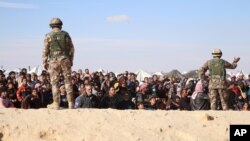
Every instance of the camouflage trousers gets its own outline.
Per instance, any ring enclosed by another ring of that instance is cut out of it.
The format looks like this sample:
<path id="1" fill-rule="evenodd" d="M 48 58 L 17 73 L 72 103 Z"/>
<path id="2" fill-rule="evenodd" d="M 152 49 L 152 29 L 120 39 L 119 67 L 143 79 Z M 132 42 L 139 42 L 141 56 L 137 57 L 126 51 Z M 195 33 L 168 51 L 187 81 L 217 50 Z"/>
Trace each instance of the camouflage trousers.
<path id="1" fill-rule="evenodd" d="M 49 64 L 49 72 L 51 81 L 53 97 L 53 102 L 57 104 L 59 104 L 59 89 L 58 87 L 60 75 L 61 72 L 64 77 L 64 81 L 65 87 L 67 94 L 67 99 L 69 103 L 73 103 L 74 99 L 73 98 L 73 89 L 71 79 L 71 61 L 70 63 L 69 59 L 58 60 L 54 59 L 55 60 L 51 60 Z"/>
<path id="2" fill-rule="evenodd" d="M 222 108 L 224 110 L 228 110 L 228 94 L 227 94 L 225 89 L 211 89 L 209 90 L 209 94 L 210 102 L 211 110 L 216 110 L 217 108 L 217 104 L 219 99 L 220 99 Z"/>

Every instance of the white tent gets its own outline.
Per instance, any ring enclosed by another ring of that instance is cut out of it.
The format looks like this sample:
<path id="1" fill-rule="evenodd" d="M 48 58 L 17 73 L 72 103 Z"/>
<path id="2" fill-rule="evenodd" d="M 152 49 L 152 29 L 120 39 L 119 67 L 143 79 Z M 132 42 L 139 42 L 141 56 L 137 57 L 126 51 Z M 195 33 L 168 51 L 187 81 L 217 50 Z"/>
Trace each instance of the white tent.
<path id="1" fill-rule="evenodd" d="M 4 75 L 6 76 L 10 74 L 8 73 L 12 71 L 9 70 L 4 70 Z"/>
<path id="2" fill-rule="evenodd" d="M 243 75 L 244 80 L 245 79 L 248 79 L 248 75 L 250 74 L 248 74 L 243 70 L 238 70 L 238 72 L 234 75 L 237 77 L 241 75 Z"/>
<path id="3" fill-rule="evenodd" d="M 153 74 L 153 75 L 162 76 L 164 75 L 160 72 L 156 72 L 154 73 Z"/>
<path id="4" fill-rule="evenodd" d="M 244 74 L 242 70 L 241 70 L 237 72 L 235 76 L 237 77 L 241 76 L 244 76 Z"/>
<path id="5" fill-rule="evenodd" d="M 226 71 L 228 72 L 226 74 L 230 77 L 231 77 L 235 74 L 232 72 Z"/>
<path id="6" fill-rule="evenodd" d="M 4 73 L 6 76 L 9 75 L 9 72 L 13 71 L 17 74 L 22 70 L 19 68 L 17 68 L 13 70 L 6 70 Z"/>
<path id="7" fill-rule="evenodd" d="M 102 72 L 100 73 L 105 74 L 105 71 L 101 68 L 96 71 L 98 72 Z"/>
<path id="8" fill-rule="evenodd" d="M 143 81 L 145 77 L 151 77 L 153 76 L 148 73 L 142 70 L 139 70 L 138 72 L 137 70 L 135 74 L 137 75 L 136 80 L 140 81 L 139 82 Z"/>
<path id="9" fill-rule="evenodd" d="M 13 72 L 20 73 L 21 69 L 22 68 L 17 68 L 12 71 L 15 71 Z"/>
<path id="10" fill-rule="evenodd" d="M 120 73 L 116 72 L 114 72 L 114 73 L 117 78 Z"/>
<path id="11" fill-rule="evenodd" d="M 247 79 L 248 79 L 248 74 L 244 72 L 246 71 L 242 70 L 238 70 L 236 74 L 234 71 L 234 73 L 230 71 L 227 71 L 227 76 L 226 76 L 228 80 L 231 80 L 230 77 L 235 76 L 236 78 L 241 75 L 245 76 L 242 78 Z"/>
<path id="12" fill-rule="evenodd" d="M 27 72 L 30 73 L 34 73 L 38 75 L 40 75 L 41 74 L 43 69 L 39 66 L 33 68 L 29 71 Z"/>

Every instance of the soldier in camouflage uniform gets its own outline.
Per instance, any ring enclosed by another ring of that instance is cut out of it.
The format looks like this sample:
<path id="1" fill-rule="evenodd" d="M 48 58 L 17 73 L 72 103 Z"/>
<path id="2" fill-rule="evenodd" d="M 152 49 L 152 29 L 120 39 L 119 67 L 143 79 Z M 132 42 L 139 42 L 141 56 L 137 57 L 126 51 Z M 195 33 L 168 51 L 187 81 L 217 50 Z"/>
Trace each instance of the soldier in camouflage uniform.
<path id="1" fill-rule="evenodd" d="M 52 28 L 52 31 L 46 34 L 44 42 L 43 59 L 43 64 L 45 69 L 49 71 L 52 87 L 53 98 L 53 102 L 52 104 L 47 106 L 48 108 L 55 109 L 59 109 L 59 103 L 58 86 L 60 75 L 61 73 L 64 77 L 64 81 L 67 94 L 67 97 L 69 108 L 73 108 L 74 106 L 73 92 L 71 80 L 71 68 L 73 64 L 74 52 L 74 48 L 70 35 L 66 32 L 61 30 L 63 24 L 61 20 L 58 18 L 53 18 L 50 23 L 50 27 Z"/>
<path id="2" fill-rule="evenodd" d="M 216 110 L 217 108 L 217 104 L 216 104 L 219 99 L 218 98 L 220 98 L 223 110 L 227 110 L 228 109 L 227 100 L 228 97 L 226 91 L 226 69 L 234 69 L 237 67 L 237 63 L 240 59 L 239 57 L 235 58 L 234 59 L 232 64 L 222 59 L 221 60 L 222 53 L 220 49 L 214 49 L 212 53 L 213 57 L 214 58 L 208 61 L 201 67 L 199 71 L 199 75 L 202 81 L 204 81 L 206 71 L 209 70 L 209 93 L 211 108 L 211 110 Z M 218 96 L 219 93 L 219 97 Z"/>

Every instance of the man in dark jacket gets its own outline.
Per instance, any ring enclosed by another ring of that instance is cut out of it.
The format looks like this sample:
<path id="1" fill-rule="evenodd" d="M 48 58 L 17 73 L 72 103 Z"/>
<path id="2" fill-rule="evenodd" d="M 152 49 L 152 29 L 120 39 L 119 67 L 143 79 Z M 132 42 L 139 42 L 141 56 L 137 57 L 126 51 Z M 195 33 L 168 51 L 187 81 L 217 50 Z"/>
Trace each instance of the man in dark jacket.
<path id="1" fill-rule="evenodd" d="M 100 103 L 98 98 L 93 94 L 92 93 L 92 86 L 90 84 L 86 84 L 88 85 L 85 85 L 86 95 L 83 95 L 83 94 L 77 97 L 75 101 L 75 108 L 97 108 L 99 107 L 99 103 Z"/>
<path id="2" fill-rule="evenodd" d="M 130 100 L 130 96 L 129 92 L 125 92 L 123 95 L 123 100 L 122 101 L 118 103 L 118 109 L 124 110 L 127 109 L 135 109 L 135 104 Z"/>
<path id="3" fill-rule="evenodd" d="M 190 89 L 184 88 L 181 93 L 180 104 L 180 110 L 191 110 L 190 103 L 190 98 L 188 97 L 188 93 L 190 92 L 187 92 L 191 90 Z"/>
<path id="4" fill-rule="evenodd" d="M 102 99 L 100 104 L 100 108 L 110 108 L 117 109 L 118 107 L 118 102 L 119 102 L 117 97 L 116 94 L 115 89 L 114 87 L 110 87 L 109 92 L 108 90 L 108 94 L 105 95 Z"/>

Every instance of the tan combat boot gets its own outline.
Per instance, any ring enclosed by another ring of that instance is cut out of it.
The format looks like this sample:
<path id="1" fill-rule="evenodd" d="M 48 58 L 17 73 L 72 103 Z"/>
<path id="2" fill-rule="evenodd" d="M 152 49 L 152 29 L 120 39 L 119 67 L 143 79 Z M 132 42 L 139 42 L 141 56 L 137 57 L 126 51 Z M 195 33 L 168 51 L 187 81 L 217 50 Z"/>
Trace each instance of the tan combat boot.
<path id="1" fill-rule="evenodd" d="M 74 103 L 72 102 L 68 102 L 68 108 L 70 109 L 74 109 Z"/>
<path id="2" fill-rule="evenodd" d="M 47 105 L 47 108 L 57 110 L 59 110 L 60 106 L 59 108 L 59 103 L 58 102 L 54 102 L 51 104 Z"/>
<path id="3" fill-rule="evenodd" d="M 67 93 L 68 107 L 70 109 L 74 109 L 74 101 L 73 94 L 74 93 L 71 92 Z"/>

